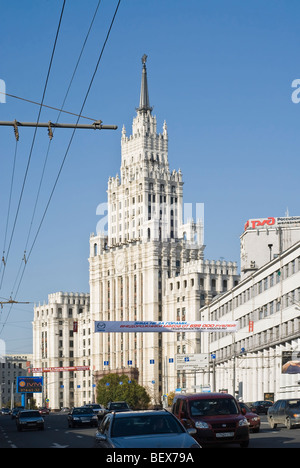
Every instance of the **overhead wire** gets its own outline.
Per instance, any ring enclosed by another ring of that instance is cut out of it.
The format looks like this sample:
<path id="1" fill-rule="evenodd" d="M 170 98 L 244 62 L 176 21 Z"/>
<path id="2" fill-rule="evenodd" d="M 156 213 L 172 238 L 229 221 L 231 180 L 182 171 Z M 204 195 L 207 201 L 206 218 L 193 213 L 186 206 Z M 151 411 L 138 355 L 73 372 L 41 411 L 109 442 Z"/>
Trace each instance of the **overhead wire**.
<path id="1" fill-rule="evenodd" d="M 24 253 L 16 278 L 15 282 L 12 289 L 11 294 L 12 295 L 22 268 L 23 262 L 27 262 L 26 255 L 31 232 L 36 212 L 39 197 L 43 181 L 50 150 L 52 139 L 50 139 L 48 145 L 41 176 L 38 188 L 34 207 L 33 212 L 30 223 L 29 230 L 25 244 Z M 82 46 L 73 72 L 66 92 L 61 106 L 56 121 L 57 124 L 59 120 L 64 107 L 72 85 L 87 42 L 95 20 L 97 14 L 102 0 L 98 0 L 98 2 L 92 18 L 86 35 Z M 78 117 L 83 117 L 76 114 L 72 114 Z M 54 136 L 55 129 L 54 127 L 53 132 Z"/>
<path id="2" fill-rule="evenodd" d="M 20 288 L 28 261 L 31 256 L 33 249 L 35 245 L 43 223 L 48 210 L 59 179 L 65 163 L 67 157 L 76 131 L 76 126 L 74 128 L 63 159 L 56 178 L 40 222 L 34 238 L 28 255 L 24 264 L 22 273 L 14 296 L 16 297 Z M 83 111 L 91 89 L 93 83 L 101 61 L 103 54 L 111 32 L 121 1 L 122 0 L 118 0 L 116 8 L 107 33 L 103 44 L 93 73 L 79 113 L 77 118 L 76 125 L 77 125 L 81 117 Z M 0 334 L 0 336 L 6 324 L 10 314 L 11 308 L 10 310 L 5 321 L 4 321 Z"/>
<path id="3" fill-rule="evenodd" d="M 8 248 L 6 253 L 5 262 L 2 275 L 0 286 L 0 291 L 3 283 L 3 279 L 7 263 L 10 251 L 18 217 L 21 203 L 23 196 L 25 186 L 31 161 L 32 154 L 36 138 L 37 130 L 36 126 L 35 129 L 30 151 L 28 159 L 24 177 L 18 203 L 16 214 L 15 216 L 11 234 L 9 243 Z M 39 121 L 46 92 L 51 69 L 55 52 L 61 24 L 66 2 L 66 0 L 64 0 L 61 12 L 57 29 L 54 43 L 49 64 L 45 83 L 40 108 L 38 113 L 37 122 Z"/>
<path id="4" fill-rule="evenodd" d="M 2 270 L 3 269 L 1 268 L 5 266 L 5 256 L 4 258 L 6 245 L 9 221 L 10 217 L 11 205 L 12 194 L 14 182 L 15 171 L 17 154 L 18 146 L 18 139 L 16 139 L 14 154 L 12 171 L 10 187 L 9 197 L 7 213 L 6 223 L 4 236 L 3 249 L 3 254 L 1 262 L 0 271 L 0 275 Z M 2 281 L 1 279 L 1 283 L 2 285 Z"/>
<path id="5" fill-rule="evenodd" d="M 1 290 L 3 283 L 4 276 L 10 251 L 14 234 L 15 229 L 18 217 L 25 186 L 28 173 L 37 132 L 37 126 L 35 129 L 27 164 L 22 186 L 21 192 L 19 198 L 17 209 L 13 225 L 8 248 L 6 253 L 6 257 L 3 256 L 3 270 L 1 278 L 0 286 L 0 290 Z M 56 32 L 55 38 L 47 73 L 43 92 L 40 109 L 38 113 L 37 122 L 39 122 L 40 117 L 43 103 L 45 96 L 53 61 L 62 20 L 66 2 L 66 0 L 64 0 L 63 3 Z M 11 304 L 9 312 L 3 325 L 0 334 L 2 332 L 10 314 L 13 304 Z"/>
<path id="6" fill-rule="evenodd" d="M 59 108 L 51 106 L 31 100 L 21 97 L 4 92 L 1 92 L 0 90 L 0 94 L 2 94 L 8 97 L 14 98 L 22 101 L 37 105 L 53 110 L 59 111 L 60 113 L 64 113 L 75 116 L 78 116 L 78 114 L 68 111 L 64 110 L 61 108 Z M 81 118 L 93 121 L 98 120 L 93 118 L 81 115 Z"/>

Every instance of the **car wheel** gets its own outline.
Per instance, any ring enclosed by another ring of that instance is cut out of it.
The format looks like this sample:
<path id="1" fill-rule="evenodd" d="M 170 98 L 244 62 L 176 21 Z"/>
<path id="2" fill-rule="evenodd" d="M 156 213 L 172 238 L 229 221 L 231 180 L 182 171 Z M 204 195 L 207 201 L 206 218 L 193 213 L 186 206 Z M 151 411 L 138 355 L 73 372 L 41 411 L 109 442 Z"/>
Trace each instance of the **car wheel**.
<path id="1" fill-rule="evenodd" d="M 270 424 L 271 429 L 275 429 L 277 426 L 278 425 L 274 422 L 273 418 L 270 418 L 269 422 Z"/>
<path id="2" fill-rule="evenodd" d="M 288 430 L 292 429 L 293 426 L 289 417 L 287 418 L 286 419 L 286 426 Z"/>

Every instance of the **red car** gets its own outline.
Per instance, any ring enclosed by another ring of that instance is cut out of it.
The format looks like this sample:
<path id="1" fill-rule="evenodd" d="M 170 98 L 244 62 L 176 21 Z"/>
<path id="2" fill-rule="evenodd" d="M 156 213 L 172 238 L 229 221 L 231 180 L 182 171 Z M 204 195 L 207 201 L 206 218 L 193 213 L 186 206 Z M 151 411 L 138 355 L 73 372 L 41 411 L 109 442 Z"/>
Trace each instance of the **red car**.
<path id="1" fill-rule="evenodd" d="M 43 408 L 39 408 L 39 413 L 42 415 L 49 415 L 49 411 L 50 412 L 48 408 L 44 407 Z"/>
<path id="2" fill-rule="evenodd" d="M 249 426 L 249 430 L 254 433 L 255 432 L 256 433 L 260 431 L 260 425 L 261 423 L 260 418 L 257 413 L 253 413 L 249 407 L 244 403 L 241 403 L 240 401 L 239 405 L 242 411 L 243 408 L 246 412 L 244 414 L 248 422 Z"/>
<path id="3" fill-rule="evenodd" d="M 179 394 L 175 395 L 172 408 L 172 412 L 182 423 L 187 429 L 194 428 L 198 431 L 193 436 L 202 447 L 207 446 L 228 444 L 238 444 L 242 447 L 248 447 L 249 441 L 249 424 L 245 416 L 245 411 L 240 408 L 235 398 L 231 395 L 224 393 L 195 393 L 191 394 Z"/>

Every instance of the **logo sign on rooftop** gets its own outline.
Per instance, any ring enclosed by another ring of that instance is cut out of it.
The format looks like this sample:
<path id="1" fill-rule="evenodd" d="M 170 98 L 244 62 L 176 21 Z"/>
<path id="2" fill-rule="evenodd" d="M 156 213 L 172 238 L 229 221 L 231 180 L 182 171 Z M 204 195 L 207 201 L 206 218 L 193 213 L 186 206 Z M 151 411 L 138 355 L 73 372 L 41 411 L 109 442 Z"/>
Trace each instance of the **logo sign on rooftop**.
<path id="1" fill-rule="evenodd" d="M 244 228 L 245 231 L 248 230 L 256 229 L 265 228 L 269 226 L 286 227 L 294 226 L 296 225 L 300 226 L 300 216 L 296 216 L 290 217 L 291 216 L 287 216 L 285 217 L 279 217 L 275 218 L 273 217 L 253 219 L 250 219 L 245 223 Z"/>

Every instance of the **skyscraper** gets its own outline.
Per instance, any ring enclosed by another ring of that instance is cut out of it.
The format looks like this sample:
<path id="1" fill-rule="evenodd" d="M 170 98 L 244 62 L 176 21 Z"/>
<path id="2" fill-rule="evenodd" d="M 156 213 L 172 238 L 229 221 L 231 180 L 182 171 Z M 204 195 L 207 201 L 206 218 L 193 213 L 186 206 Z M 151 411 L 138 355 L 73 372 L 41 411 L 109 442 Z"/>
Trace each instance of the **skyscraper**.
<path id="1" fill-rule="evenodd" d="M 150 104 L 146 63 L 147 57 L 145 54 L 142 58 L 142 74 L 139 105 L 132 126 L 132 134 L 128 136 L 123 126 L 121 140 L 121 159 L 120 176 L 110 177 L 108 183 L 108 232 L 99 232 L 90 236 L 90 295 L 92 319 L 96 321 L 166 320 L 166 313 L 169 319 L 176 320 L 176 305 L 168 306 L 168 311 L 164 312 L 164 301 L 168 279 L 179 277 L 185 264 L 193 261 L 193 268 L 198 271 L 203 270 L 203 220 L 190 220 L 183 224 L 183 183 L 181 170 L 170 170 L 168 158 L 168 135 L 166 121 L 163 125 L 162 133 L 157 133 L 157 121 Z M 92 358 L 94 371 L 98 378 L 108 372 L 135 372 L 140 384 L 147 388 L 154 403 L 159 403 L 164 388 L 164 338 L 162 333 L 107 333 L 94 335 Z M 229 274 L 236 274 L 236 264 Z"/>

